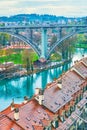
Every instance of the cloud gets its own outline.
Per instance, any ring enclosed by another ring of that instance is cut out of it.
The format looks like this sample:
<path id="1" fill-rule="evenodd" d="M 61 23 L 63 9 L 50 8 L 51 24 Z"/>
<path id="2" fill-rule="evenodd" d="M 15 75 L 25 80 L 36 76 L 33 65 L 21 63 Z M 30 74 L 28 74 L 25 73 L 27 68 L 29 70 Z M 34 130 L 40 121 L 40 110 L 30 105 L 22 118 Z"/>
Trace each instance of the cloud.
<path id="1" fill-rule="evenodd" d="M 6 0 L 8 1 L 4 0 L 2 1 L 0 1 L 0 6 L 4 8 L 11 6 L 13 6 L 18 2 L 16 1 L 12 0 L 14 1 Z"/>
<path id="2" fill-rule="evenodd" d="M 30 13 L 29 14 L 31 13 L 46 14 L 63 15 L 66 16 L 86 16 L 87 14 L 87 0 L 2 0 L 4 1 L 0 1 L 0 14 L 1 16 L 6 15 L 8 16 L 11 15 L 23 13 L 28 13 L 26 14 Z"/>
<path id="3" fill-rule="evenodd" d="M 45 13 L 50 12 L 50 14 L 60 15 L 61 17 L 61 15 L 66 16 L 84 16 L 82 15 L 86 16 L 87 13 L 86 12 L 87 7 L 82 6 L 81 8 L 80 8 L 76 6 L 55 6 L 49 5 L 49 9 L 48 6 L 44 6 L 42 7 L 44 8 L 40 7 L 37 9 L 36 10 L 37 13 L 43 14 L 45 11 Z"/>

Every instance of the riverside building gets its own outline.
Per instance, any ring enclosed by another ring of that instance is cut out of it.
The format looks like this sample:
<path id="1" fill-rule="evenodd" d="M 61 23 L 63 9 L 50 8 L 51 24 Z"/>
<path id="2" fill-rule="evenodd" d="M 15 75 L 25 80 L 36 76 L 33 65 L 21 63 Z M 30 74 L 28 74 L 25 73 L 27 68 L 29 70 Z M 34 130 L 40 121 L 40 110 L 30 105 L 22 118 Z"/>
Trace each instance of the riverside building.
<path id="1" fill-rule="evenodd" d="M 68 71 L 62 74 L 59 78 L 54 80 L 52 83 L 48 83 L 44 91 L 43 92 L 40 88 L 36 88 L 36 91 L 34 96 L 29 101 L 28 97 L 24 97 L 24 102 L 21 104 L 14 104 L 14 102 L 12 102 L 10 106 L 6 109 L 0 113 L 0 130 L 87 130 L 87 57 L 80 60 L 81 61 L 76 61 L 74 66 Z"/>

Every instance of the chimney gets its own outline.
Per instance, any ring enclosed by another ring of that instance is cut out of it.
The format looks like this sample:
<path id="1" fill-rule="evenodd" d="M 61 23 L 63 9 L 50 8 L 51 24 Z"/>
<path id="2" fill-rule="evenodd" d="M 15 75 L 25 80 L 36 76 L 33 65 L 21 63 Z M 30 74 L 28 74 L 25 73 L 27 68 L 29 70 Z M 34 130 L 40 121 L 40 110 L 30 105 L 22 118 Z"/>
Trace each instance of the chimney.
<path id="1" fill-rule="evenodd" d="M 12 99 L 12 102 L 10 106 L 11 106 L 11 110 L 12 112 L 15 108 L 14 103 L 14 99 Z"/>
<path id="2" fill-rule="evenodd" d="M 57 84 L 60 89 L 62 89 L 62 79 L 58 80 Z"/>
<path id="3" fill-rule="evenodd" d="M 43 92 L 40 88 L 36 88 L 37 91 L 35 99 L 37 100 L 40 105 L 44 104 L 43 103 L 44 97 Z"/>
<path id="4" fill-rule="evenodd" d="M 44 95 L 39 95 L 39 100 L 38 101 L 40 105 L 42 105 L 44 100 Z"/>
<path id="5" fill-rule="evenodd" d="M 75 59 L 74 64 L 78 63 L 78 60 L 76 60 Z"/>
<path id="6" fill-rule="evenodd" d="M 40 92 L 40 88 L 35 88 L 35 95 L 38 95 Z"/>
<path id="7" fill-rule="evenodd" d="M 10 106 L 11 106 L 11 110 L 12 112 L 15 108 L 13 101 Z"/>
<path id="8" fill-rule="evenodd" d="M 14 111 L 14 118 L 17 122 L 19 119 L 19 108 L 15 108 Z"/>
<path id="9" fill-rule="evenodd" d="M 30 99 L 26 96 L 24 96 L 24 103 L 25 105 L 28 101 Z"/>

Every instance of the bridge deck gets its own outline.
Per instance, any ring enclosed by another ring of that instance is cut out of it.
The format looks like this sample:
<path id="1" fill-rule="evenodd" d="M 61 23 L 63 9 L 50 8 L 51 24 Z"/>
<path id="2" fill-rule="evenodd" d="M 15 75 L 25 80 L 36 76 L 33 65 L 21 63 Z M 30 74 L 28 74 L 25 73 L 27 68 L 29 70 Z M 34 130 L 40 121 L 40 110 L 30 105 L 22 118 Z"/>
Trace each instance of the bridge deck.
<path id="1" fill-rule="evenodd" d="M 66 25 L 39 25 L 35 26 L 37 25 L 34 25 L 30 26 L 32 25 L 26 26 L 6 26 L 0 27 L 0 29 L 34 29 L 47 28 L 69 28 L 76 27 L 80 28 L 78 27 L 83 28 L 87 27 L 87 25 L 68 25 L 64 24 Z"/>

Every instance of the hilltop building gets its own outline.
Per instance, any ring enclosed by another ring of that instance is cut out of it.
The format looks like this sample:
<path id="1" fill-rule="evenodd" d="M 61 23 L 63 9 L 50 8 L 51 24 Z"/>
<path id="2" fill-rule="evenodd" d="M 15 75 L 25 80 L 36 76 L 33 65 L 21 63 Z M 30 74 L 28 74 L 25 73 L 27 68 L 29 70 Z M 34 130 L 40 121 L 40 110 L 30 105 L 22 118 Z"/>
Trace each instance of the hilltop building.
<path id="1" fill-rule="evenodd" d="M 11 104 L 8 108 L 0 113 L 0 130 L 87 130 L 87 57 L 79 61 L 76 61 L 75 65 L 68 71 L 67 72 L 62 74 L 59 78 L 54 80 L 52 83 L 48 83 L 44 91 L 40 90 L 42 89 L 36 88 L 36 90 L 35 95 L 29 101 L 28 97 L 25 97 L 23 103 L 18 105 L 13 102 Z"/>

